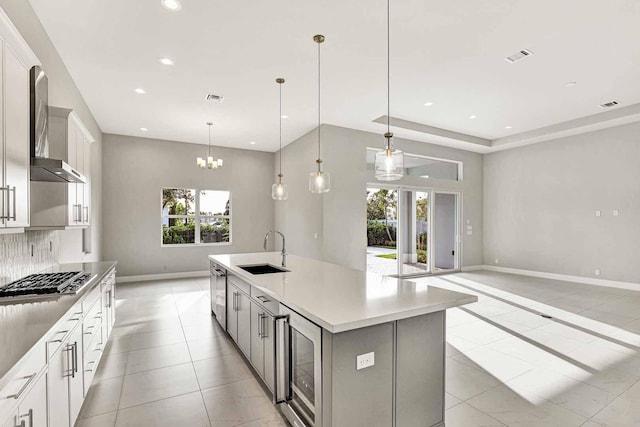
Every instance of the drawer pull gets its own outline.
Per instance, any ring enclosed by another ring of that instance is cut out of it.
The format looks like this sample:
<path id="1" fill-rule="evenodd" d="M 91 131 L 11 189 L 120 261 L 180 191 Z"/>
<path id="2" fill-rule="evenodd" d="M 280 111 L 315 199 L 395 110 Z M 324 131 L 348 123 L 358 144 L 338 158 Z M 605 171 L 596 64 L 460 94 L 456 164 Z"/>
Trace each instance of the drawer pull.
<path id="1" fill-rule="evenodd" d="M 6 397 L 9 399 L 13 398 L 14 399 L 18 399 L 21 395 L 27 388 L 32 381 L 36 377 L 37 373 L 34 373 L 30 375 L 22 378 L 27 380 L 20 390 L 15 394 Z"/>
<path id="2" fill-rule="evenodd" d="M 258 299 L 264 303 L 269 302 L 270 302 L 270 300 L 264 296 L 260 295 L 256 297 Z"/>
<path id="3" fill-rule="evenodd" d="M 61 340 L 53 340 L 49 341 L 49 343 L 60 343 L 63 341 Z"/>

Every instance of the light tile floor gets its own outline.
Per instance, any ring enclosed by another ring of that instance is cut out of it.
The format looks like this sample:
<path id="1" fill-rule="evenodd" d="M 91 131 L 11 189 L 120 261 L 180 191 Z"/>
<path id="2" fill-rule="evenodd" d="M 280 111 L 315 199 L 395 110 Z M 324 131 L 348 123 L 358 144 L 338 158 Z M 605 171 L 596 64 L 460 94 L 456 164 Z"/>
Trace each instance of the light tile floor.
<path id="1" fill-rule="evenodd" d="M 446 427 L 502 426 L 617 427 L 640 426 L 640 292 L 490 272 L 471 272 L 412 280 L 478 295 L 479 303 L 447 311 Z M 287 426 L 234 346 L 210 316 L 207 278 L 121 285 L 117 289 L 117 324 L 76 426 Z"/>

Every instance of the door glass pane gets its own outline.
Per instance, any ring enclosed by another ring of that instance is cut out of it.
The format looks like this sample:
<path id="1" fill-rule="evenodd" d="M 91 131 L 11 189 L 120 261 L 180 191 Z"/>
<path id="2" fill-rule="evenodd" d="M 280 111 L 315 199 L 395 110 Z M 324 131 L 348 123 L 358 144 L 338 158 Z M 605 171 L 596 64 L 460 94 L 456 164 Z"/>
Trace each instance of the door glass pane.
<path id="1" fill-rule="evenodd" d="M 439 193 L 434 193 L 434 199 L 433 217 L 434 225 L 434 271 L 455 269 L 456 252 L 456 238 L 457 206 L 455 194 Z"/>
<path id="2" fill-rule="evenodd" d="M 314 356 L 314 345 L 312 341 L 292 327 L 292 342 L 291 347 L 292 355 L 292 376 L 291 380 L 292 390 L 292 402 L 300 411 L 303 416 L 312 423 L 314 422 L 315 385 L 314 380 L 315 363 Z"/>
<path id="3" fill-rule="evenodd" d="M 397 247 L 397 237 L 398 191 L 394 190 L 375 188 L 367 188 L 367 270 L 373 272 L 384 275 L 393 275 L 398 274 Z"/>
<path id="4" fill-rule="evenodd" d="M 406 225 L 402 231 L 403 235 L 403 249 L 402 274 L 417 274 L 424 273 L 429 271 L 428 260 L 428 225 L 429 193 L 422 191 L 403 191 L 403 196 L 402 205 L 400 211 Z"/>
<path id="5" fill-rule="evenodd" d="M 230 218 L 203 217 L 200 221 L 200 243 L 212 243 L 229 242 L 230 230 Z"/>

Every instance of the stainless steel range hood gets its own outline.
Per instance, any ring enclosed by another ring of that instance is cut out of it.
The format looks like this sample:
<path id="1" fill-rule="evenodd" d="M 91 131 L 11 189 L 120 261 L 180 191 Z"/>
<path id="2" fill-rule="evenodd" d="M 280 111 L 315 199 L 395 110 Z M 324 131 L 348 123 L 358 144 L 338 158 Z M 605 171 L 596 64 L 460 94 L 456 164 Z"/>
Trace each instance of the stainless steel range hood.
<path id="1" fill-rule="evenodd" d="M 48 78 L 39 66 L 34 66 L 30 71 L 30 119 L 31 171 L 30 177 L 31 181 L 41 181 L 67 183 L 86 183 L 86 178 L 63 160 L 49 158 L 48 123 Z"/>
<path id="2" fill-rule="evenodd" d="M 63 182 L 70 183 L 86 183 L 86 178 L 82 174 L 75 170 L 65 162 L 61 160 L 46 158 L 31 158 L 31 181 Z"/>

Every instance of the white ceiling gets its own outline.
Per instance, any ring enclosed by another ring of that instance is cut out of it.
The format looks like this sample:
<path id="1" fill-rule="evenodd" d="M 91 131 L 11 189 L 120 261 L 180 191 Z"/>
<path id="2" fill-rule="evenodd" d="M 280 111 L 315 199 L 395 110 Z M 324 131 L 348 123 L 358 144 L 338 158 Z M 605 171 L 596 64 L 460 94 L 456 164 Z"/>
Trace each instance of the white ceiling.
<path id="1" fill-rule="evenodd" d="M 214 121 L 213 144 L 274 152 L 278 145 L 278 76 L 287 80 L 283 88 L 284 144 L 315 128 L 317 117 L 317 47 L 311 37 L 318 32 L 327 36 L 323 48 L 323 123 L 382 133 L 386 126 L 372 121 L 386 114 L 385 0 L 289 0 L 257 1 L 183 0 L 181 12 L 168 12 L 155 0 L 30 0 L 99 124 L 104 132 L 201 143 L 207 143 L 207 121 Z M 391 0 L 391 117 L 488 140 L 496 140 L 602 112 L 597 105 L 615 99 L 624 107 L 640 102 L 640 0 Z M 396 136 L 469 148 L 469 142 L 440 141 L 427 132 L 395 128 Z M 521 49 L 531 50 L 535 55 L 513 65 L 503 59 Z M 222 105 L 204 100 L 207 92 L 225 96 Z M 157 61 L 162 57 L 172 57 L 176 65 L 167 68 Z M 133 92 L 138 86 L 147 90 L 144 96 Z M 479 145 L 474 151 L 486 151 L 486 146 Z"/>

